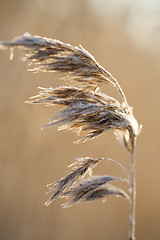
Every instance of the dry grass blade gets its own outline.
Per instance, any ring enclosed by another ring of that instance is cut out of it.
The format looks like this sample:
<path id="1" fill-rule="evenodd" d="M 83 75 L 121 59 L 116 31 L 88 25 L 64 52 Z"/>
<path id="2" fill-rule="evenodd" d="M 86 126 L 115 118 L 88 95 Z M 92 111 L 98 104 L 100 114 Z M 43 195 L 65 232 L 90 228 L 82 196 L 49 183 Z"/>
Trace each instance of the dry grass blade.
<path id="1" fill-rule="evenodd" d="M 81 47 L 73 47 L 72 45 L 64 43 L 60 41 L 43 37 L 37 36 L 33 36 L 29 34 L 25 34 L 22 36 L 18 37 L 13 40 L 9 42 L 0 42 L 1 48 L 7 48 L 21 47 L 27 51 L 26 58 L 25 56 L 24 60 L 29 59 L 33 65 L 33 71 L 38 72 L 62 72 L 70 75 L 66 75 L 66 79 L 76 81 L 82 83 L 87 86 L 96 86 L 103 82 L 111 84 L 115 86 L 116 85 L 116 81 L 111 74 L 107 71 L 101 66 L 99 64 L 95 59 L 90 53 L 80 46 Z"/>
<path id="2" fill-rule="evenodd" d="M 50 184 L 49 184 L 46 186 L 50 189 L 49 190 L 47 193 L 47 194 L 53 191 L 55 191 L 54 192 L 50 198 L 50 199 L 44 204 L 48 206 L 51 202 L 61 195 L 63 191 L 70 187 L 75 181 L 77 179 L 80 177 L 84 177 L 88 170 L 92 169 L 99 161 L 100 160 L 95 160 L 91 158 L 81 158 L 73 164 L 69 166 L 72 166 L 72 170 L 71 170 L 70 174 L 69 174 L 61 179 L 60 181 Z"/>
<path id="3" fill-rule="evenodd" d="M 112 185 L 108 185 L 106 188 L 102 187 L 98 189 L 97 189 L 92 193 L 90 194 L 92 195 L 87 196 L 85 200 L 89 202 L 92 201 L 97 200 L 101 198 L 110 196 L 112 195 L 121 196 L 125 198 L 129 201 L 130 201 L 130 199 L 127 193 L 121 189 L 116 187 Z"/>
<path id="4" fill-rule="evenodd" d="M 113 98 L 105 94 L 100 91 L 94 91 L 82 88 L 83 87 L 65 86 L 60 86 L 62 87 L 54 88 L 45 88 L 39 87 L 41 90 L 38 95 L 34 96 L 29 99 L 31 99 L 30 101 L 26 101 L 26 103 L 35 104 L 44 104 L 48 106 L 50 106 L 56 104 L 64 105 L 69 106 L 75 102 L 83 101 L 84 100 L 89 102 L 87 103 L 98 103 L 102 105 L 105 105 L 106 103 L 110 104 L 114 104 L 118 106 L 120 106 L 119 102 Z"/>
<path id="5" fill-rule="evenodd" d="M 126 171 L 123 166 L 116 161 L 111 159 L 103 158 L 95 158 L 95 159 L 88 157 L 84 158 L 82 158 L 76 159 L 78 160 L 68 167 L 72 167 L 72 169 L 68 175 L 64 177 L 60 180 L 54 183 L 46 185 L 49 189 L 50 190 L 46 193 L 54 192 L 47 202 L 44 204 L 48 206 L 52 201 L 59 197 L 70 196 L 75 191 L 72 189 L 75 189 L 79 191 L 83 191 L 85 193 L 88 189 L 90 194 L 92 192 L 90 191 L 94 191 L 101 186 L 111 181 L 122 181 L 127 182 L 129 181 L 128 177 L 128 173 L 127 175 L 127 179 L 123 178 L 118 178 L 110 176 L 92 176 L 92 169 L 101 161 L 106 160 L 111 161 L 115 163 L 121 167 L 126 174 Z M 90 178 L 86 180 L 83 179 L 88 171 Z M 77 182 L 77 179 L 80 179 L 80 184 L 77 188 L 77 184 L 79 184 L 79 182 Z"/>
<path id="6" fill-rule="evenodd" d="M 109 182 L 114 181 L 127 181 L 126 179 L 111 177 L 113 176 L 93 176 L 88 180 L 82 180 L 78 186 L 74 186 L 69 189 L 68 191 L 63 193 L 63 195 L 68 198 L 69 197 L 72 199 L 67 203 L 63 205 L 66 207 L 72 206 L 75 203 L 77 203 L 81 201 L 81 200 L 86 201 L 91 201 L 96 200 L 105 196 L 114 195 L 122 195 L 129 199 L 128 195 L 123 191 L 121 190 L 114 186 L 108 184 Z M 105 187 L 102 186 L 106 185 L 105 186 Z"/>
<path id="7" fill-rule="evenodd" d="M 77 143 L 83 141 L 96 137 L 105 131 L 112 129 L 117 129 L 129 132 L 128 143 L 133 136 L 132 122 L 130 120 L 130 116 L 117 100 L 98 91 L 89 91 L 79 87 L 65 86 L 54 89 L 50 88 L 48 89 L 42 88 L 38 96 L 32 97 L 30 101 L 27 101 L 27 103 L 37 104 L 54 105 L 59 105 L 66 106 L 66 108 L 60 111 L 56 117 L 52 118 L 49 124 L 44 127 L 53 126 L 59 124 L 63 125 L 58 129 L 69 129 L 79 134 L 82 133 L 88 135 L 82 139 L 77 141 Z"/>

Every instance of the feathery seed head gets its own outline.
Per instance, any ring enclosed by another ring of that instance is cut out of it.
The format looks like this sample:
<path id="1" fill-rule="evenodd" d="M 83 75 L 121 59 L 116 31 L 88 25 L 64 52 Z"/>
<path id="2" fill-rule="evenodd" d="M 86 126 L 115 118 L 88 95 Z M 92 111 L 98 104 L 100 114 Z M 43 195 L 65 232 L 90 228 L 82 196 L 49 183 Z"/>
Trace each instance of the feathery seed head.
<path id="1" fill-rule="evenodd" d="M 133 139 L 138 136 L 140 129 L 138 123 L 134 117 L 131 109 L 128 104 L 125 96 L 117 80 L 97 62 L 91 54 L 82 47 L 75 47 L 69 44 L 66 44 L 60 41 L 38 36 L 33 36 L 29 34 L 24 34 L 23 36 L 16 38 L 9 42 L 0 42 L 0 48 L 11 48 L 18 47 L 22 48 L 27 52 L 25 58 L 22 60 L 29 60 L 33 69 L 30 69 L 35 72 L 59 72 L 63 74 L 64 78 L 67 82 L 67 86 L 60 87 L 55 89 L 49 88 L 41 88 L 40 93 L 29 101 L 27 103 L 51 105 L 55 105 L 55 104 L 64 106 L 65 108 L 60 111 L 56 117 L 52 118 L 47 127 L 59 124 L 61 125 L 60 130 L 65 129 L 69 129 L 79 134 L 82 133 L 86 135 L 85 137 L 77 141 L 77 143 L 91 139 L 98 136 L 105 131 L 113 129 L 116 130 L 117 139 L 121 141 L 126 148 L 132 151 Z M 117 88 L 122 98 L 122 103 L 107 95 L 101 92 L 99 87 L 104 83 L 110 84 Z"/>

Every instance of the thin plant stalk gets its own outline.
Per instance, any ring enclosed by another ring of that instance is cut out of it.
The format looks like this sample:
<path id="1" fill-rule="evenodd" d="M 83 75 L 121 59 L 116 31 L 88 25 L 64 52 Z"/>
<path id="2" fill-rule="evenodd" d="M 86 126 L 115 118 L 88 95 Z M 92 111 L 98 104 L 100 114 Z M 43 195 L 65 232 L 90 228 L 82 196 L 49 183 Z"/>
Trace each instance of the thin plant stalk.
<path id="1" fill-rule="evenodd" d="M 132 153 L 131 152 L 132 156 L 131 171 L 131 195 L 130 212 L 130 225 L 129 240 L 133 240 L 137 239 L 135 237 L 135 225 L 136 209 L 136 168 L 135 155 L 136 139 L 135 137 L 134 137 Z"/>
<path id="2" fill-rule="evenodd" d="M 116 79 L 112 76 L 113 81 L 114 81 L 117 86 L 119 92 L 126 106 L 128 105 L 126 97 L 120 85 Z"/>

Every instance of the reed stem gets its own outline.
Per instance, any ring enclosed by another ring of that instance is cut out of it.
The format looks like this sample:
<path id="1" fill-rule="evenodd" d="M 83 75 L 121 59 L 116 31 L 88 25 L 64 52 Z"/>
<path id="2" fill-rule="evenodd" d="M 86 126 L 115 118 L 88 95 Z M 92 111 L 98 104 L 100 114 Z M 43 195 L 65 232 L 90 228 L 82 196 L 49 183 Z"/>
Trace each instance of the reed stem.
<path id="1" fill-rule="evenodd" d="M 135 155 L 135 151 L 136 141 L 135 137 L 134 137 L 132 153 L 132 157 L 131 172 L 131 196 L 130 213 L 130 229 L 129 236 L 129 240 L 133 240 L 137 239 L 135 237 L 135 224 L 136 208 L 136 172 Z"/>

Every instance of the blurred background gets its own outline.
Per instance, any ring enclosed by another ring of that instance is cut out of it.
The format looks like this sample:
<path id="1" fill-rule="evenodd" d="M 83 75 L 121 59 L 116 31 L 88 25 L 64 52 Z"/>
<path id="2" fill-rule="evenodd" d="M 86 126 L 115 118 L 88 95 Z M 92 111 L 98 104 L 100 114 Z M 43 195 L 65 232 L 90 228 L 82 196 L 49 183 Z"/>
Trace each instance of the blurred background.
<path id="1" fill-rule="evenodd" d="M 28 105 L 23 102 L 39 92 L 37 86 L 52 87 L 63 85 L 63 80 L 57 80 L 59 76 L 49 73 L 33 74 L 27 71 L 27 64 L 19 59 L 24 56 L 23 52 L 16 49 L 13 62 L 9 60 L 10 51 L 0 51 L 0 119 L 1 123 L 0 148 L 0 223 L 1 240 L 31 240 L 35 239 L 44 240 L 78 240 L 82 239 L 103 240 L 108 239 L 112 240 L 127 239 L 129 223 L 128 224 L 129 208 L 128 203 L 125 199 L 110 197 L 105 204 L 101 200 L 87 204 L 79 204 L 64 210 L 60 205 L 65 201 L 58 199 L 48 207 L 44 206 L 44 202 L 48 199 L 46 185 L 63 177 L 66 173 L 67 166 L 73 162 L 76 157 L 111 157 L 121 162 L 129 171 L 130 163 L 130 155 L 116 140 L 113 132 L 106 132 L 97 139 L 74 146 L 73 142 L 79 138 L 71 132 L 58 132 L 56 127 L 51 128 L 40 131 L 41 127 L 47 123 L 49 118 L 53 116 L 58 109 L 53 107 L 48 107 L 36 105 Z M 137 199 L 136 232 L 137 240 L 160 239 L 160 185 L 159 175 L 160 167 L 159 156 L 160 114 L 158 106 L 160 83 L 160 2 L 156 0 L 98 0 L 0 0 L 0 40 L 9 40 L 26 32 L 33 34 L 57 39 L 75 45 L 81 45 L 89 51 L 95 57 L 97 61 L 117 78 L 127 97 L 129 104 L 134 107 L 134 115 L 143 126 L 142 132 L 138 140 L 136 154 L 137 166 Z M 123 172 L 118 168 L 106 162 L 95 169 L 96 174 L 112 174 L 116 176 L 124 176 Z M 103 90 L 110 95 L 118 96 L 115 90 L 105 85 Z"/>

